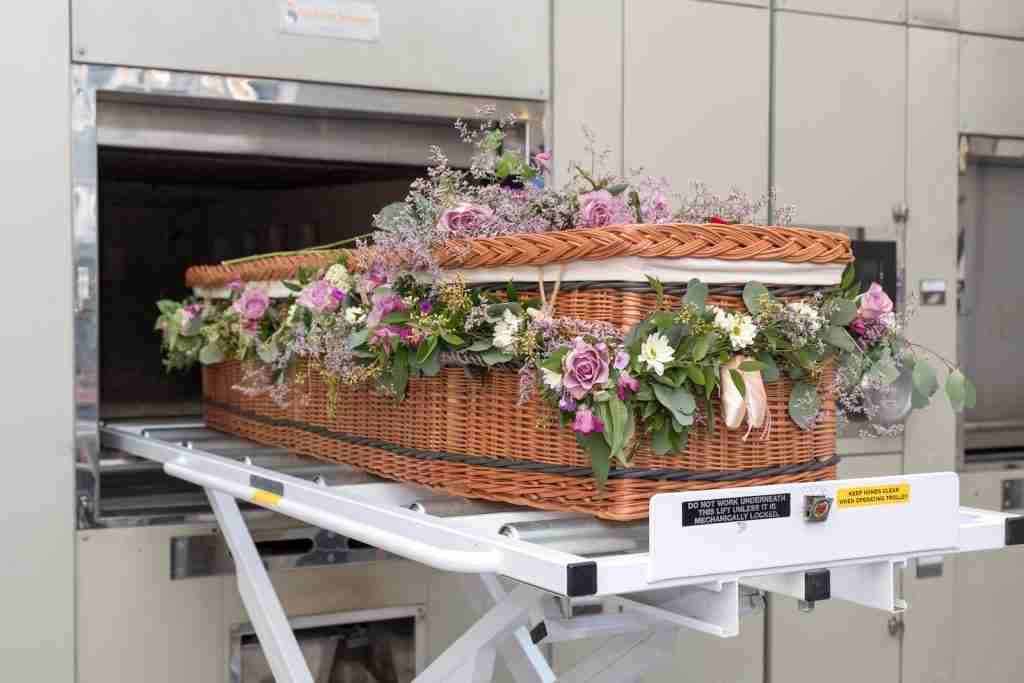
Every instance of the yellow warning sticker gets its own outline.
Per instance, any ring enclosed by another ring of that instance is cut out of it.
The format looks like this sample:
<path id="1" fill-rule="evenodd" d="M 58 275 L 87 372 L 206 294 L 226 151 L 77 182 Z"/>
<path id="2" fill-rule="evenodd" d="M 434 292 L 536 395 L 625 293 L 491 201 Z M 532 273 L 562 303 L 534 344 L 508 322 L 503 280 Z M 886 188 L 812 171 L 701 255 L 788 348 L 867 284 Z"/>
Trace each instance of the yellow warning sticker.
<path id="1" fill-rule="evenodd" d="M 910 499 L 910 484 L 897 484 L 839 489 L 836 497 L 838 508 L 875 506 L 908 503 Z"/>
<path id="2" fill-rule="evenodd" d="M 254 503 L 263 505 L 276 506 L 280 503 L 282 496 L 269 492 L 261 490 L 257 490 L 252 496 L 251 500 Z"/>

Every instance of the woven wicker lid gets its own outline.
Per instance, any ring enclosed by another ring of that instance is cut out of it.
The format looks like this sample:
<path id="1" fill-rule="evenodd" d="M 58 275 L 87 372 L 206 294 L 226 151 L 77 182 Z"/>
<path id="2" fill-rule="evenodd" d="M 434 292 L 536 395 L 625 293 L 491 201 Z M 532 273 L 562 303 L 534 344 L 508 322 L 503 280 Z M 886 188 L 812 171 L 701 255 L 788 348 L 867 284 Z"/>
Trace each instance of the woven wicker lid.
<path id="1" fill-rule="evenodd" d="M 618 257 L 714 259 L 725 261 L 749 261 L 803 264 L 845 264 L 853 261 L 850 239 L 843 234 L 803 228 L 745 225 L 677 224 L 620 225 L 447 242 L 434 253 L 442 268 L 477 269 L 507 266 L 538 266 L 579 261 L 602 261 Z M 234 281 L 274 281 L 294 277 L 300 267 L 321 267 L 334 262 L 343 253 L 348 253 L 354 270 L 362 270 L 377 254 L 371 249 L 344 252 L 336 250 L 298 252 L 228 265 L 194 266 L 186 271 L 186 284 L 191 287 L 219 287 Z"/>

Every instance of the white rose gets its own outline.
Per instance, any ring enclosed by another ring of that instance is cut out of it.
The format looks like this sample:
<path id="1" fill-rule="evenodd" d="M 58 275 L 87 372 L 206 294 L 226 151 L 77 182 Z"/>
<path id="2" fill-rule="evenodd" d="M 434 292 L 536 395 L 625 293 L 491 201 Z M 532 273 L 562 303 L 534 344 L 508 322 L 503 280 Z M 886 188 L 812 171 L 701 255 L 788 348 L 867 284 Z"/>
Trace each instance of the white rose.
<path id="1" fill-rule="evenodd" d="M 498 349 L 505 350 L 513 346 L 515 342 L 515 336 L 519 329 L 520 321 L 511 311 L 506 309 L 501 319 L 495 324 L 494 331 L 493 345 Z"/>

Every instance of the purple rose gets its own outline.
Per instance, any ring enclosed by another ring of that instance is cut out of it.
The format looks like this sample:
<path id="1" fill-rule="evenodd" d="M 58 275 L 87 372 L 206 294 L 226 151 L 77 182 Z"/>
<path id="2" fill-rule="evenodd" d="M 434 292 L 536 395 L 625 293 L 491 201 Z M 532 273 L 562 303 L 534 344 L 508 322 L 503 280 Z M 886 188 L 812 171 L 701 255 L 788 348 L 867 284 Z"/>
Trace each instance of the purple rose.
<path id="1" fill-rule="evenodd" d="M 628 221 L 628 211 L 624 202 L 619 198 L 612 195 L 606 190 L 596 190 L 579 196 L 580 206 L 580 216 L 579 223 L 581 227 L 598 227 Z"/>
<path id="2" fill-rule="evenodd" d="M 325 280 L 320 279 L 312 282 L 303 289 L 297 300 L 298 304 L 316 313 L 323 313 L 336 310 L 341 299 L 333 295 L 338 290 Z"/>
<path id="3" fill-rule="evenodd" d="M 245 284 L 239 279 L 235 279 L 228 284 L 228 289 L 234 292 L 241 292 L 245 288 Z"/>
<path id="4" fill-rule="evenodd" d="M 620 374 L 617 383 L 617 392 L 620 399 L 624 401 L 628 398 L 627 390 L 636 393 L 639 389 L 639 380 L 632 378 L 628 373 L 624 372 Z"/>
<path id="5" fill-rule="evenodd" d="M 396 294 L 386 294 L 378 293 L 373 296 L 373 307 L 367 319 L 367 325 L 372 328 L 380 324 L 384 317 L 393 312 L 398 311 L 405 311 L 409 309 L 400 296 Z"/>
<path id="6" fill-rule="evenodd" d="M 630 357 L 629 353 L 623 350 L 619 350 L 616 354 L 613 366 L 615 369 L 622 370 L 628 366 L 630 361 Z"/>
<path id="7" fill-rule="evenodd" d="M 866 293 L 859 296 L 860 304 L 858 315 L 862 318 L 868 320 L 875 320 L 892 312 L 893 308 L 893 302 L 886 294 L 879 283 L 873 282 Z"/>
<path id="8" fill-rule="evenodd" d="M 487 218 L 493 215 L 493 211 L 485 206 L 462 202 L 453 207 L 448 209 L 443 212 L 438 222 L 438 227 L 448 230 L 450 236 L 457 237 L 472 234 L 482 228 Z"/>
<path id="9" fill-rule="evenodd" d="M 552 154 L 548 151 L 544 151 L 535 155 L 534 158 L 536 165 L 541 172 L 548 172 L 551 170 Z"/>
<path id="10" fill-rule="evenodd" d="M 602 343 L 595 346 L 587 343 L 578 336 L 574 341 L 572 349 L 563 359 L 563 386 L 575 400 L 579 401 L 593 388 L 602 384 L 608 380 L 609 372 L 609 356 L 607 346 Z"/>
<path id="11" fill-rule="evenodd" d="M 234 303 L 232 307 L 237 312 L 244 318 L 250 320 L 257 320 L 261 319 L 269 307 L 270 301 L 269 297 L 265 291 L 254 286 L 250 285 L 243 291 L 241 295 Z"/>
<path id="12" fill-rule="evenodd" d="M 587 406 L 583 405 L 578 407 L 572 425 L 573 430 L 584 435 L 594 432 L 604 432 L 604 426 L 601 421 Z"/>
<path id="13" fill-rule="evenodd" d="M 433 303 L 428 299 L 424 299 L 420 301 L 419 308 L 421 315 L 429 315 L 433 309 Z"/>

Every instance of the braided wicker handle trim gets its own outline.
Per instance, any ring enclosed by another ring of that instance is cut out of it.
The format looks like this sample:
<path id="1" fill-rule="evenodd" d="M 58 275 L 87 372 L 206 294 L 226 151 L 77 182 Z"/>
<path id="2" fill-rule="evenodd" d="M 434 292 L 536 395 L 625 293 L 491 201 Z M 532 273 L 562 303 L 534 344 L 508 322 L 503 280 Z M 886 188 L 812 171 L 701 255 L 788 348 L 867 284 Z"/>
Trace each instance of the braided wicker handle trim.
<path id="1" fill-rule="evenodd" d="M 620 225 L 447 242 L 434 253 L 442 268 L 485 268 L 501 266 L 537 266 L 574 261 L 599 261 L 622 256 L 653 258 L 704 258 L 736 261 L 743 260 L 825 264 L 848 263 L 854 261 L 850 241 L 844 234 L 801 228 L 745 225 L 679 224 Z M 245 281 L 279 280 L 293 277 L 300 267 L 321 267 L 335 261 L 342 252 L 331 250 L 275 256 L 227 266 L 195 266 L 186 271 L 186 284 L 191 287 L 221 286 L 237 279 Z M 352 255 L 356 271 L 364 268 L 375 254 L 371 250 L 348 251 Z"/>

